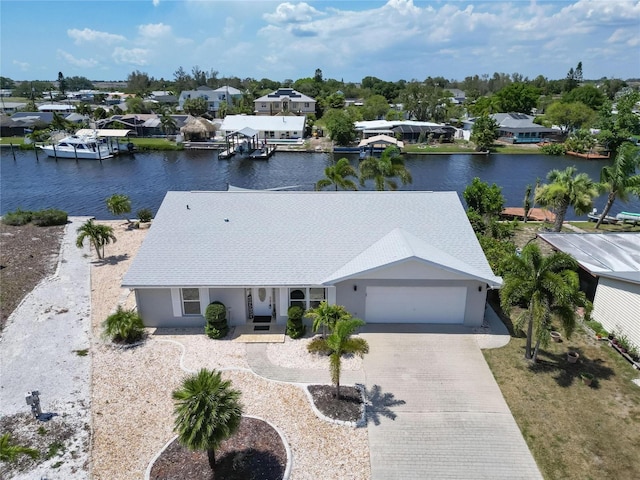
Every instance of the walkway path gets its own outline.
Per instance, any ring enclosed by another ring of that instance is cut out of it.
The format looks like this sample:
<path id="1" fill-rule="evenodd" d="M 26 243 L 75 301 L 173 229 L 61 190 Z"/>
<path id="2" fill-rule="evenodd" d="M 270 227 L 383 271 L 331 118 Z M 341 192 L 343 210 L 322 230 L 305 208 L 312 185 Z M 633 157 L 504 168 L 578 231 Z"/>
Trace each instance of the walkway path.
<path id="1" fill-rule="evenodd" d="M 55 414 L 47 428 L 51 428 L 60 418 L 65 417 L 65 422 L 72 424 L 78 448 L 69 445 L 68 452 L 74 451 L 74 457 L 70 453 L 41 464 L 37 470 L 29 473 L 34 478 L 46 475 L 51 469 L 50 463 L 62 460 L 63 464 L 56 472 L 59 478 L 86 478 L 88 472 L 79 467 L 88 462 L 88 443 L 89 436 L 91 359 L 90 355 L 83 356 L 78 353 L 89 349 L 91 329 L 90 302 L 90 261 L 86 257 L 89 251 L 87 247 L 80 249 L 75 246 L 76 230 L 88 217 L 72 217 L 67 225 L 62 241 L 58 265 L 56 273 L 42 281 L 24 299 L 9 318 L 0 343 L 0 363 L 2 370 L 0 381 L 0 412 L 3 416 L 31 411 L 25 401 L 26 391 L 39 390 L 43 413 Z"/>

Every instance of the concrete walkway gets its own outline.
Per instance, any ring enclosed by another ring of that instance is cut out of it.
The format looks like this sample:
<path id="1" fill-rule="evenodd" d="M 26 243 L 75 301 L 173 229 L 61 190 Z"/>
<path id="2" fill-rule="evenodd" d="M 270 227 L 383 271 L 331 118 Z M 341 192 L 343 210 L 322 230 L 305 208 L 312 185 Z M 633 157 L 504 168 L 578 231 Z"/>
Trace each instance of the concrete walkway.
<path id="1" fill-rule="evenodd" d="M 368 396 L 368 429 L 372 480 L 411 479 L 530 479 L 541 480 L 542 476 L 479 348 L 499 348 L 509 342 L 508 330 L 489 307 L 486 312 L 484 326 L 475 329 L 459 326 L 431 325 L 366 325 L 362 334 L 370 344 L 370 353 L 364 357 L 363 372 L 345 371 L 342 377 L 342 384 L 365 383 Z M 268 360 L 265 344 L 247 344 L 247 358 L 252 369 L 258 374 L 269 379 L 297 383 L 329 383 L 329 373 L 322 370 L 292 369 L 275 366 Z"/>

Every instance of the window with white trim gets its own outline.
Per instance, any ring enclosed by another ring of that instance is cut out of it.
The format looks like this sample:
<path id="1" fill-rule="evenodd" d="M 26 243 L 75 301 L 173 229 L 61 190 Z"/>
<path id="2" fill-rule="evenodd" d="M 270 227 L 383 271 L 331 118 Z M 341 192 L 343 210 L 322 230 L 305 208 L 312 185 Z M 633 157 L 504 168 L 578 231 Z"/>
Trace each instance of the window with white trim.
<path id="1" fill-rule="evenodd" d="M 201 315 L 200 299 L 199 288 L 183 288 L 181 290 L 182 306 L 184 315 Z"/>
<path id="2" fill-rule="evenodd" d="M 295 288 L 289 289 L 289 306 L 299 306 L 305 310 L 318 307 L 321 302 L 326 300 L 326 288 L 306 288 L 302 287 L 300 288 Z"/>

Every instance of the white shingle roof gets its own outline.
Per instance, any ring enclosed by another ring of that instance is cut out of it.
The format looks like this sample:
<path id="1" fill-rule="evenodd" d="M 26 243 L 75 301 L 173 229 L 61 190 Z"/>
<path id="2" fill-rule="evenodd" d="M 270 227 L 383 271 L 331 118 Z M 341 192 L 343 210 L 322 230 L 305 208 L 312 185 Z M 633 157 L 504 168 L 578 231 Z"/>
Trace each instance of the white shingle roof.
<path id="1" fill-rule="evenodd" d="M 220 129 L 229 133 L 237 131 L 247 127 L 260 132 L 267 131 L 296 131 L 303 134 L 306 116 L 263 116 L 241 115 L 229 115 L 225 117 Z"/>
<path id="2" fill-rule="evenodd" d="M 314 285 L 329 284 L 339 279 L 405 259 L 415 258 L 496 285 L 500 284 L 500 277 L 494 277 L 455 192 L 311 192 L 233 191 L 229 192 L 168 192 L 147 236 L 123 281 L 125 287 L 293 285 Z"/>

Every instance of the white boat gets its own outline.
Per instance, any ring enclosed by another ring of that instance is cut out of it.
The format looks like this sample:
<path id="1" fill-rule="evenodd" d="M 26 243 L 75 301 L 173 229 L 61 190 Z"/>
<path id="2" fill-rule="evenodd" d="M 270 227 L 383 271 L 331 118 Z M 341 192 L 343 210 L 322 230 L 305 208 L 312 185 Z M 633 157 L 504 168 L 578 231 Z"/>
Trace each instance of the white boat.
<path id="1" fill-rule="evenodd" d="M 640 223 L 640 213 L 626 212 L 622 212 L 618 214 L 617 213 L 616 217 L 618 221 L 622 221 L 624 223 L 633 223 L 634 225 Z"/>
<path id="2" fill-rule="evenodd" d="M 102 139 L 94 135 L 76 135 L 78 134 L 65 137 L 60 140 L 55 144 L 39 146 L 49 157 L 60 158 L 102 160 L 113 156 L 107 143 Z"/>

